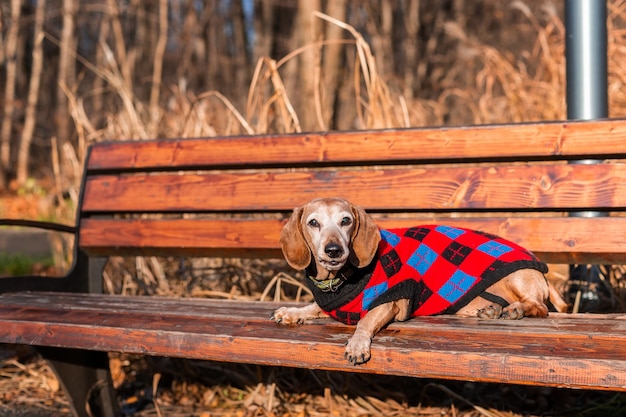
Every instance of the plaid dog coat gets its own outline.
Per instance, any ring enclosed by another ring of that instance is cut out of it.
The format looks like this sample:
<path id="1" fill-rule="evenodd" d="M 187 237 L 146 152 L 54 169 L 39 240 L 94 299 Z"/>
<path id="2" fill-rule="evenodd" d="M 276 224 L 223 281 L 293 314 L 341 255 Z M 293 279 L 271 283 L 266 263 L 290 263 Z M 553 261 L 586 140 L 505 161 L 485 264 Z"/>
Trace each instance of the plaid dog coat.
<path id="1" fill-rule="evenodd" d="M 381 238 L 377 256 L 370 266 L 360 270 L 347 265 L 341 272 L 346 281 L 334 292 L 324 292 L 310 278 L 307 282 L 318 305 L 332 317 L 346 324 L 355 324 L 370 310 L 382 304 L 405 298 L 409 300 L 410 317 L 456 312 L 475 298 L 483 294 L 488 287 L 516 270 L 528 268 L 545 273 L 548 269 L 546 264 L 541 262 L 530 252 L 514 243 L 493 235 L 471 230 L 439 225 L 428 225 L 403 229 L 381 230 Z"/>

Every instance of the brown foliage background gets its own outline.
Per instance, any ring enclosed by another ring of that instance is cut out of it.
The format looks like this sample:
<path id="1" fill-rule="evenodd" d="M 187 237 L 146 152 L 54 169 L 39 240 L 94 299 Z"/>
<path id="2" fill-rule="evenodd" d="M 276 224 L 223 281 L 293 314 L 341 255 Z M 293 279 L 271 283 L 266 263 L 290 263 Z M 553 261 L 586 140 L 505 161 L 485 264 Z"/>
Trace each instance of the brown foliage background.
<path id="1" fill-rule="evenodd" d="M 55 218 L 72 223 L 86 146 L 97 141 L 329 130 L 519 122 L 565 119 L 565 67 L 562 1 L 420 0 L 169 0 L 41 0 L 30 2 L 12 0 L 0 2 L 0 115 L 0 189 L 39 194 L 42 184 L 49 189 Z M 555 412 L 617 415 L 624 411 L 624 396 L 529 388 L 525 389 L 458 383 L 444 386 L 438 382 L 248 367 L 114 356 L 111 361 L 124 403 L 139 398 L 155 405 L 135 415 L 159 415 L 159 406 L 170 415 L 421 415 L 505 416 Z M 280 271 L 283 265 L 219 259 L 170 260 L 114 258 L 104 274 L 108 292 L 255 298 L 274 285 L 274 294 L 299 295 L 297 282 Z M 626 116 L 626 0 L 609 0 L 609 106 L 611 118 Z M 63 408 L 50 374 L 12 360 L 3 364 L 4 374 L 39 373 L 35 383 Z M 13 378 L 2 394 L 30 398 L 33 387 L 16 390 Z"/>

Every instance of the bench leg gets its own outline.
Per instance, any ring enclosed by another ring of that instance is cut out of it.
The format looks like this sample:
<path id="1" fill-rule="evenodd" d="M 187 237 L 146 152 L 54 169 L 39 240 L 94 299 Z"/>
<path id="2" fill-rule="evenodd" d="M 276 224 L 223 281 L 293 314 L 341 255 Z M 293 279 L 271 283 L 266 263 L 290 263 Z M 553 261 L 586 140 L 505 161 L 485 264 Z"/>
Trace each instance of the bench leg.
<path id="1" fill-rule="evenodd" d="M 74 415 L 78 417 L 120 417 L 120 411 L 110 375 L 108 355 L 104 352 L 90 351 L 64 348 L 38 347 L 38 352 L 48 361 L 61 384 L 70 401 L 70 406 Z"/>

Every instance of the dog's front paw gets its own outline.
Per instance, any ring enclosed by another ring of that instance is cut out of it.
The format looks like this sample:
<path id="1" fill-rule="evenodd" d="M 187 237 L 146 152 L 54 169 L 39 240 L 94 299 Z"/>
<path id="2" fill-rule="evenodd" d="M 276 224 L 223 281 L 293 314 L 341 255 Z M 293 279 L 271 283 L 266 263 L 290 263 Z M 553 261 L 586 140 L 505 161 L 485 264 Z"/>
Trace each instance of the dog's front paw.
<path id="1" fill-rule="evenodd" d="M 277 323 L 286 325 L 295 324 L 302 324 L 309 317 L 307 313 L 301 308 L 293 307 L 281 307 L 273 312 L 269 320 L 275 321 Z"/>
<path id="2" fill-rule="evenodd" d="M 270 318 L 273 321 L 280 324 L 285 324 L 285 325 L 302 323 L 305 319 L 299 313 L 298 308 L 288 307 L 281 307 L 273 312 Z"/>
<path id="3" fill-rule="evenodd" d="M 348 341 L 346 345 L 344 357 L 351 363 L 354 365 L 362 364 L 366 362 L 370 359 L 371 355 L 370 350 L 371 342 L 371 338 L 367 335 L 355 333 Z"/>

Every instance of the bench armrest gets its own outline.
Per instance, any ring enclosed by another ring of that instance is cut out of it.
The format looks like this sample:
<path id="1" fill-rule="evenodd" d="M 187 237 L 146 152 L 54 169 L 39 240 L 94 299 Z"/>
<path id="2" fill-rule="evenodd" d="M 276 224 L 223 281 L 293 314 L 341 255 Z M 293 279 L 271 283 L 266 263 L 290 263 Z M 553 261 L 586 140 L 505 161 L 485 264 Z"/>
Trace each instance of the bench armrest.
<path id="1" fill-rule="evenodd" d="M 57 223 L 42 221 L 29 220 L 13 219 L 0 219 L 0 226 L 11 226 L 28 227 L 59 232 L 70 233 L 74 234 L 78 231 L 76 227 Z"/>
<path id="2" fill-rule="evenodd" d="M 85 266 L 77 267 L 78 260 L 75 259 L 71 269 L 67 275 L 63 277 L 50 277 L 35 275 L 26 275 L 11 277 L 0 277 L 0 293 L 38 290 L 43 291 L 71 291 L 80 281 L 78 277 L 85 270 Z M 0 221 L 0 226 L 13 226 L 30 228 L 77 235 L 78 227 L 51 222 L 31 220 L 13 219 L 2 218 Z M 77 254 L 73 255 L 76 259 Z M 86 280 L 86 276 L 83 280 Z"/>

